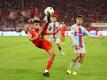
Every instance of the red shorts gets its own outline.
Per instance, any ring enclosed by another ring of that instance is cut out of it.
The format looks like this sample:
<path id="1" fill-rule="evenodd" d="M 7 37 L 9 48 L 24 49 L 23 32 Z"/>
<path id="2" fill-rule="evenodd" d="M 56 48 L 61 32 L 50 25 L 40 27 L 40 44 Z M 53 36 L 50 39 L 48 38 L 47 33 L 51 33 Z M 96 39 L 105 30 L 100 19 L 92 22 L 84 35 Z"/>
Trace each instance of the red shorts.
<path id="1" fill-rule="evenodd" d="M 39 48 L 43 49 L 48 52 L 51 47 L 52 49 L 52 45 L 51 42 L 45 39 L 41 40 L 38 40 L 38 42 L 34 43 L 36 47 L 37 46 Z"/>

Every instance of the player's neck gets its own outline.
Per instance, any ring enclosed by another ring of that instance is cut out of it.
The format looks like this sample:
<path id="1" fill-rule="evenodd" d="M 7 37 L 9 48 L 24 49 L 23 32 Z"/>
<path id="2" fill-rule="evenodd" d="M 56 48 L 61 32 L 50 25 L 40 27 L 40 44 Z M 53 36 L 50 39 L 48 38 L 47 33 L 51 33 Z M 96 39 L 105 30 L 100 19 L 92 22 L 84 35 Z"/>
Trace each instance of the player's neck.
<path id="1" fill-rule="evenodd" d="M 53 21 L 54 24 L 56 21 Z"/>
<path id="2" fill-rule="evenodd" d="M 82 25 L 80 24 L 76 24 L 78 27 Z"/>

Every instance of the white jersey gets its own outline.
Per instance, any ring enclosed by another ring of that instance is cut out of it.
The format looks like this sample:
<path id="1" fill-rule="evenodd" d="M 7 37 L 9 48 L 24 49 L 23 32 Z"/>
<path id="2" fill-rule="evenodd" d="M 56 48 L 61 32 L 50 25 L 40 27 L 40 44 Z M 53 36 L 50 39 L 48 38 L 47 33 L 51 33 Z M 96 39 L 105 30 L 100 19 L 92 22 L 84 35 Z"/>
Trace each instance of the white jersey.
<path id="1" fill-rule="evenodd" d="M 52 41 L 56 41 L 56 43 L 60 43 L 60 38 L 61 32 L 60 31 L 58 32 L 54 35 L 50 35 L 50 36 L 49 40 Z M 48 25 L 50 26 L 48 27 L 50 32 L 54 32 L 60 25 L 59 22 L 52 22 Z"/>
<path id="2" fill-rule="evenodd" d="M 71 37 L 73 42 L 74 52 L 76 53 L 80 52 L 78 53 L 85 53 L 85 48 L 84 37 L 83 39 L 84 35 L 89 35 L 89 32 L 82 26 L 78 26 L 77 24 L 73 24 L 75 25 L 72 25 L 70 29 L 71 29 Z M 81 47 L 80 50 L 76 50 L 75 47 L 76 45 Z"/>
<path id="3" fill-rule="evenodd" d="M 81 53 L 85 53 L 85 46 L 84 39 L 84 35 L 87 35 L 91 37 L 97 38 L 99 36 L 96 36 L 90 35 L 88 31 L 82 26 L 80 25 L 79 27 L 77 24 L 73 24 L 75 25 L 72 25 L 70 29 L 71 29 L 71 36 L 73 43 L 73 45 L 75 53 L 79 53 L 77 52 Z M 76 45 L 81 47 L 80 50 L 76 50 L 75 47 Z"/>
<path id="4" fill-rule="evenodd" d="M 51 32 L 55 31 L 59 26 L 59 22 L 52 22 L 49 24 L 49 28 Z"/>
<path id="5" fill-rule="evenodd" d="M 84 44 L 84 40 L 83 36 L 85 35 L 89 35 L 89 32 L 82 26 L 78 26 L 77 24 L 73 24 L 75 25 L 72 25 L 70 29 L 71 29 L 71 35 L 73 42 L 74 47 L 76 45 L 77 45 L 82 47 Z"/>

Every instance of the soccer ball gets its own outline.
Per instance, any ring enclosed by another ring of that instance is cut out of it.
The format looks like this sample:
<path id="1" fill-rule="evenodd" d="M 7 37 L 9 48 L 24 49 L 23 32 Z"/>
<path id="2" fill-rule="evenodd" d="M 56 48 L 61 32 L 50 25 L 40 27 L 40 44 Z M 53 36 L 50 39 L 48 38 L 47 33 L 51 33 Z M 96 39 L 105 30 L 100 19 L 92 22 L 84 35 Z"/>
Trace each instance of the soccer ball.
<path id="1" fill-rule="evenodd" d="M 46 16 L 49 12 L 51 16 L 53 13 L 54 15 L 54 9 L 51 7 L 46 7 L 46 10 L 45 8 L 44 12 Z"/>

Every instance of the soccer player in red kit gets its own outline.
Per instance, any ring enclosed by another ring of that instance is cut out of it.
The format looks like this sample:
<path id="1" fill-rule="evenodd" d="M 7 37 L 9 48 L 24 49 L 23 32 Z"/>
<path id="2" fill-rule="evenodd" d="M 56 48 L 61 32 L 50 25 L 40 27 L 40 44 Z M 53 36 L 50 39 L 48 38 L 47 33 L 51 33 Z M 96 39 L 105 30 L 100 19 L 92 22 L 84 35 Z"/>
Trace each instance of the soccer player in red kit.
<path id="1" fill-rule="evenodd" d="M 64 44 L 65 38 L 65 31 L 67 30 L 67 26 L 63 20 L 61 23 L 62 26 L 61 31 L 61 38 L 62 44 Z"/>
<path id="2" fill-rule="evenodd" d="M 40 21 L 39 20 L 35 20 L 31 19 L 33 20 L 32 23 L 33 21 L 33 26 L 31 26 L 28 32 L 27 32 L 29 40 L 32 41 L 33 44 L 37 47 L 45 50 L 50 56 L 50 57 L 46 66 L 45 70 L 43 74 L 43 76 L 50 77 L 49 70 L 51 67 L 53 63 L 55 57 L 55 53 L 53 49 L 52 44 L 51 45 L 50 41 L 46 40 L 44 37 L 44 35 L 50 35 L 55 34 L 61 29 L 59 28 L 52 33 L 47 32 L 48 24 L 49 24 L 51 20 L 50 19 L 50 15 L 47 15 L 47 22 L 45 23 L 44 24 L 40 29 Z"/>

